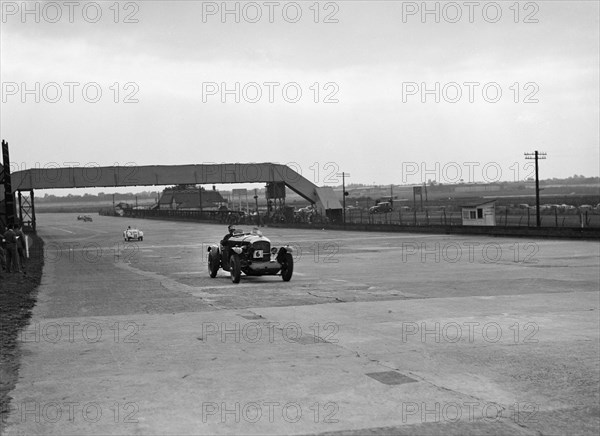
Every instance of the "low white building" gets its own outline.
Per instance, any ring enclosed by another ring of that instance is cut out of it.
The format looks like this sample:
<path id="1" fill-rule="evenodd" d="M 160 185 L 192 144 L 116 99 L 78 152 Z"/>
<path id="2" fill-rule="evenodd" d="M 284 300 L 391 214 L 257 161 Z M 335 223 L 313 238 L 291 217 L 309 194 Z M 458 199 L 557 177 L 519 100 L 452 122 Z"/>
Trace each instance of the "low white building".
<path id="1" fill-rule="evenodd" d="M 495 207 L 495 200 L 479 204 L 461 206 L 462 210 L 462 225 L 479 226 L 496 226 Z"/>

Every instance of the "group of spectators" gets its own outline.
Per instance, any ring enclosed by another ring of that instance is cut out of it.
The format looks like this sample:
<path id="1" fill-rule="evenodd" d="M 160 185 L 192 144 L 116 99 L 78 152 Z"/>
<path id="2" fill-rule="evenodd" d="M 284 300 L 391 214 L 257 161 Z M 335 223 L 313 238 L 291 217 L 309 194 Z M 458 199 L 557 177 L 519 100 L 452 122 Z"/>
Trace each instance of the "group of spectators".
<path id="1" fill-rule="evenodd" d="M 24 273 L 26 244 L 25 246 L 25 236 L 19 224 L 15 224 L 12 226 L 7 226 L 3 234 L 1 234 L 2 238 L 0 245 L 0 266 L 3 271 L 17 273 Z"/>

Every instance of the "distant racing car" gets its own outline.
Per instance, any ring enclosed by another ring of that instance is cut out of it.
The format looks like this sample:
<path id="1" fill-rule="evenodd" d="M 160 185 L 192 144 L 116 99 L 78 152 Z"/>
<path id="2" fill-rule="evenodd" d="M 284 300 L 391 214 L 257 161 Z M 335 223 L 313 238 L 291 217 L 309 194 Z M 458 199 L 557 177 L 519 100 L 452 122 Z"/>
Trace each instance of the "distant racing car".
<path id="1" fill-rule="evenodd" d="M 142 231 L 138 229 L 127 228 L 123 233 L 123 237 L 125 241 L 137 240 L 142 241 L 143 241 L 143 237 L 144 235 Z"/>
<path id="2" fill-rule="evenodd" d="M 262 233 L 255 228 L 251 233 L 246 233 L 240 230 L 235 230 L 232 236 L 226 241 L 226 245 L 214 244 L 208 247 L 208 270 L 211 278 L 216 278 L 219 268 L 230 272 L 232 283 L 240 283 L 242 272 L 248 276 L 275 275 L 280 274 L 283 281 L 291 280 L 293 272 L 293 249 L 288 244 L 279 248 L 271 246 L 270 240 L 262 235 Z"/>

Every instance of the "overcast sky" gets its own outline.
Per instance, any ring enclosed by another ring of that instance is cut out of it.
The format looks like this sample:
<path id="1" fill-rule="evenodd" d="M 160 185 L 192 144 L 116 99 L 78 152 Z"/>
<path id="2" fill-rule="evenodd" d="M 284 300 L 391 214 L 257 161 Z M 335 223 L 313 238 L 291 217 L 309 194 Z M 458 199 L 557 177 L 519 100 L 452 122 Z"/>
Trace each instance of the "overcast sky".
<path id="1" fill-rule="evenodd" d="M 445 183 L 457 181 L 458 170 L 463 181 L 519 180 L 532 173 L 522 153 L 539 149 L 549 156 L 540 166 L 541 177 L 599 176 L 599 9 L 597 1 L 567 1 L 513 2 L 479 2 L 471 9 L 463 3 L 428 2 L 428 8 L 440 11 L 422 16 L 421 2 L 367 1 L 305 2 L 228 2 L 228 8 L 240 12 L 222 15 L 222 2 L 166 1 L 122 2 L 76 2 L 72 8 L 63 2 L 2 2 L 1 34 L 1 137 L 10 143 L 13 170 L 76 162 L 81 166 L 135 163 L 139 165 L 223 162 L 268 162 L 289 163 L 318 185 L 340 183 L 331 173 L 346 171 L 354 183 L 417 183 L 432 179 Z M 222 95 L 224 86 L 234 92 Z M 23 5 L 34 12 L 23 14 Z"/>

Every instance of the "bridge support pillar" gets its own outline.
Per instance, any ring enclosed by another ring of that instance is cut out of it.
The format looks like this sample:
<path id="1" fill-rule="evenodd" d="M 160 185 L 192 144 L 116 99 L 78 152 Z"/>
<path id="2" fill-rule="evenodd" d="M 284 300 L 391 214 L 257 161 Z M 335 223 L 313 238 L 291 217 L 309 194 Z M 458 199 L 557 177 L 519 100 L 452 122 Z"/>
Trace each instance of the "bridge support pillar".
<path id="1" fill-rule="evenodd" d="M 18 200 L 19 216 L 19 220 L 21 224 L 24 228 L 29 228 L 35 232 L 36 230 L 36 219 L 35 215 L 34 194 L 34 189 L 27 191 L 29 195 L 23 195 L 21 190 L 18 191 Z"/>

